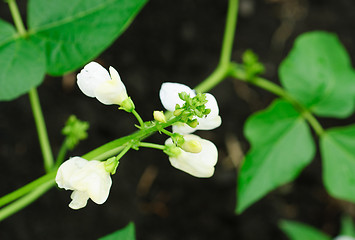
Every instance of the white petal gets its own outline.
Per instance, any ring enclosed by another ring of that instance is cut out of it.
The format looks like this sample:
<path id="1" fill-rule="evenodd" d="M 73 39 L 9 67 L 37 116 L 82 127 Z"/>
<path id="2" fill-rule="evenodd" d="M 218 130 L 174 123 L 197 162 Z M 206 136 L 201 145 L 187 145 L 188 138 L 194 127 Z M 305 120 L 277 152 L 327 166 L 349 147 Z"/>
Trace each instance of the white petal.
<path id="1" fill-rule="evenodd" d="M 198 118 L 199 124 L 195 129 L 196 130 L 211 130 L 216 128 L 220 126 L 222 122 L 221 118 L 220 116 L 216 116 L 212 118 L 206 117 L 208 118 Z"/>
<path id="2" fill-rule="evenodd" d="M 205 105 L 207 109 L 211 109 L 211 112 L 207 115 L 209 116 L 206 116 L 211 118 L 219 115 L 219 109 L 218 104 L 215 98 L 212 94 L 206 93 L 206 98 L 208 101 Z"/>
<path id="3" fill-rule="evenodd" d="M 216 116 L 212 118 L 197 118 L 199 124 L 194 128 L 191 127 L 186 124 L 179 124 L 173 125 L 172 129 L 174 133 L 178 133 L 183 135 L 185 134 L 189 134 L 194 132 L 197 130 L 211 130 L 216 128 L 220 126 L 222 122 L 222 121 L 220 116 Z"/>
<path id="4" fill-rule="evenodd" d="M 76 175 L 77 171 L 84 167 L 87 163 L 88 161 L 82 158 L 78 157 L 73 157 L 66 161 L 59 167 L 57 172 L 56 179 L 55 179 L 57 183 L 59 188 L 63 188 L 66 190 L 73 190 L 73 187 L 71 183 L 71 178 Z"/>
<path id="5" fill-rule="evenodd" d="M 94 160 L 88 161 L 82 158 L 78 157 L 74 157 L 63 163 L 58 170 L 56 180 L 59 187 L 67 189 L 74 190 L 71 196 L 73 200 L 70 204 L 70 208 L 76 209 L 81 208 L 85 206 L 88 198 L 91 198 L 95 203 L 100 204 L 104 203 L 107 200 L 112 182 L 110 175 L 110 173 L 106 171 L 104 162 Z"/>
<path id="6" fill-rule="evenodd" d="M 122 101 L 123 101 L 128 98 L 128 97 L 124 84 L 120 81 L 121 82 L 112 81 L 114 80 L 110 80 L 103 83 L 95 89 L 94 94 L 95 92 L 95 97 L 101 102 L 106 105 L 115 104 L 121 105 Z"/>
<path id="7" fill-rule="evenodd" d="M 77 191 L 73 191 L 72 195 L 71 193 L 71 198 L 72 200 L 69 205 L 69 207 L 76 210 L 85 207 L 87 204 L 87 200 L 88 202 L 89 197 L 85 192 Z"/>
<path id="8" fill-rule="evenodd" d="M 177 124 L 172 126 L 173 133 L 178 133 L 182 135 L 189 134 L 194 132 L 198 129 L 197 128 L 193 128 L 184 123 L 182 124 L 183 123 L 179 123 Z"/>
<path id="9" fill-rule="evenodd" d="M 95 89 L 102 83 L 111 79 L 109 74 L 108 71 L 99 64 L 95 62 L 91 62 L 85 66 L 77 76 L 77 83 L 81 91 L 86 95 L 90 97 L 95 97 Z"/>
<path id="10" fill-rule="evenodd" d="M 184 101 L 180 99 L 178 94 L 182 92 L 185 92 L 190 95 L 191 98 L 196 96 L 196 94 L 194 90 L 183 84 L 167 82 L 162 84 L 159 95 L 160 95 L 160 99 L 164 108 L 170 111 L 174 111 L 175 109 L 175 105 L 178 104 L 181 106 L 184 104 Z"/>
<path id="11" fill-rule="evenodd" d="M 184 138 L 186 141 L 191 140 L 198 140 L 201 144 L 203 150 L 199 153 L 192 153 L 186 152 L 182 150 L 182 153 L 178 157 L 172 158 L 174 157 L 169 157 L 170 162 L 172 166 L 176 168 L 186 172 L 196 177 L 204 178 L 211 177 L 214 172 L 214 167 L 217 162 L 218 156 L 218 152 L 216 146 L 211 142 L 207 140 L 202 139 L 195 135 L 185 135 Z M 165 142 L 172 142 L 169 139 Z"/>

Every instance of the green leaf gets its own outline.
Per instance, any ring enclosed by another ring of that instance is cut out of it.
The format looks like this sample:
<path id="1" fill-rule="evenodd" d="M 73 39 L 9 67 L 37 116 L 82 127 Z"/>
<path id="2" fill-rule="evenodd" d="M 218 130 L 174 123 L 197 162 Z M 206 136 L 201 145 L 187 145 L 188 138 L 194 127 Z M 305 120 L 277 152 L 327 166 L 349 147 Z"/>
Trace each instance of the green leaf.
<path id="1" fill-rule="evenodd" d="M 238 176 L 238 192 L 237 197 L 238 201 L 236 211 L 240 213 L 253 203 L 261 198 L 270 191 L 296 178 L 304 167 L 308 165 L 313 158 L 315 151 L 314 143 L 307 124 L 297 111 L 293 107 L 290 103 L 282 100 L 276 100 L 269 108 L 250 117 L 247 121 L 245 127 L 245 134 L 251 145 L 251 149 L 245 157 Z"/>
<path id="2" fill-rule="evenodd" d="M 31 40 L 43 48 L 46 52 L 47 66 L 47 72 L 53 75 L 60 75 L 74 70 L 96 57 L 112 43 L 126 29 L 140 9 L 141 9 L 147 0 L 78 0 L 74 1 L 70 0 L 30 0 L 28 8 L 28 19 L 29 31 Z"/>
<path id="3" fill-rule="evenodd" d="M 355 202 L 355 130 L 355 125 L 351 125 L 351 126 L 329 129 L 320 137 L 320 148 L 323 161 L 323 181 L 327 190 L 333 197 L 354 202 Z"/>
<path id="4" fill-rule="evenodd" d="M 129 223 L 126 227 L 108 235 L 101 238 L 98 240 L 134 240 L 136 239 L 135 234 L 135 227 L 134 223 Z"/>
<path id="5" fill-rule="evenodd" d="M 279 226 L 287 236 L 288 236 L 290 240 L 329 240 L 333 239 L 331 237 L 316 229 L 312 227 L 298 222 L 292 221 L 287 221 L 283 220 L 279 225 Z"/>
<path id="6" fill-rule="evenodd" d="M 45 70 L 45 59 L 44 55 L 38 47 L 26 39 L 20 38 L 12 25 L 0 20 L 0 64 L 1 68 L 0 75 L 0 100 L 12 100 L 27 92 L 32 88 L 38 86 L 43 81 Z"/>
<path id="7" fill-rule="evenodd" d="M 341 220 L 341 230 L 339 235 L 344 236 L 348 236 L 355 237 L 355 229 L 354 224 L 351 217 L 349 216 L 343 216 Z"/>
<path id="8" fill-rule="evenodd" d="M 311 110 L 311 111 L 320 116 L 345 118 L 349 116 L 354 110 L 355 104 L 355 72 L 352 67 L 350 59 L 345 49 L 334 34 L 319 31 L 302 34 L 297 38 L 291 51 L 281 64 L 279 70 L 280 79 L 282 84 L 292 96 Z"/>

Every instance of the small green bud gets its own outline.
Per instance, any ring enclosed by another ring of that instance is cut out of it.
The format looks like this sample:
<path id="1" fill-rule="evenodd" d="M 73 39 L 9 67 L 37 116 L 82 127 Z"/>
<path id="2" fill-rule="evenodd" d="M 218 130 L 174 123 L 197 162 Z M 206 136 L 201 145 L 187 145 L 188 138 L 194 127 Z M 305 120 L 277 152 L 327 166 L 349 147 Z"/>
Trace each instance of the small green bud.
<path id="1" fill-rule="evenodd" d="M 181 153 L 181 149 L 178 147 L 172 144 L 168 144 L 170 145 L 165 145 L 165 149 L 163 150 L 165 154 L 166 153 L 168 156 L 172 157 L 176 157 L 180 155 Z"/>
<path id="2" fill-rule="evenodd" d="M 108 172 L 112 175 L 114 175 L 116 172 L 117 168 L 119 164 L 119 162 L 116 157 L 112 157 L 108 159 L 105 162 L 105 170 Z"/>
<path id="3" fill-rule="evenodd" d="M 122 102 L 119 108 L 120 109 L 125 110 L 127 112 L 131 113 L 135 108 L 135 106 L 131 98 L 129 97 L 127 98 L 123 101 Z"/>
<path id="4" fill-rule="evenodd" d="M 197 119 L 193 119 L 195 120 L 189 120 L 187 123 L 190 127 L 195 128 L 196 128 L 198 124 L 199 124 Z"/>
<path id="5" fill-rule="evenodd" d="M 153 114 L 154 119 L 159 122 L 164 123 L 166 123 L 167 122 L 166 117 L 167 116 L 165 116 L 163 111 L 154 111 Z"/>
<path id="6" fill-rule="evenodd" d="M 70 150 L 74 149 L 77 144 L 78 144 L 80 140 L 83 140 L 87 138 L 87 131 L 89 127 L 89 123 L 81 120 L 77 119 L 75 115 L 71 115 L 68 119 L 65 126 L 62 130 L 62 134 L 66 136 L 66 140 L 65 144 Z"/>
<path id="7" fill-rule="evenodd" d="M 176 109 L 173 113 L 174 117 L 175 115 L 176 117 L 181 115 L 184 111 L 184 109 L 183 109 L 179 108 L 181 109 Z"/>
<path id="8" fill-rule="evenodd" d="M 191 141 L 186 141 L 181 145 L 181 149 L 182 149 L 187 152 L 193 153 L 197 153 L 201 152 L 202 148 L 201 143 L 199 141 L 195 140 L 189 140 Z"/>
<path id="9" fill-rule="evenodd" d="M 173 141 L 177 146 L 181 146 L 185 141 L 185 140 L 182 135 L 178 134 L 179 133 L 174 133 L 171 137 Z"/>

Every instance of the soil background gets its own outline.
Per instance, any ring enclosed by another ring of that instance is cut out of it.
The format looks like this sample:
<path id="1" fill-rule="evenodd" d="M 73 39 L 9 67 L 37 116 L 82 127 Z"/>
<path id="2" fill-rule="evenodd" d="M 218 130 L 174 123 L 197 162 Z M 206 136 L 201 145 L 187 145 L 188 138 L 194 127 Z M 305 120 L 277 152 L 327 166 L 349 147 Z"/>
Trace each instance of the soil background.
<path id="1" fill-rule="evenodd" d="M 28 207 L 0 223 L 0 240 L 7 240 L 60 240 L 96 239 L 123 227 L 131 221 L 135 222 L 137 240 L 190 240 L 221 239 L 262 240 L 288 239 L 278 228 L 278 222 L 283 219 L 297 220 L 313 226 L 333 236 L 338 233 L 340 218 L 343 212 L 355 216 L 355 207 L 351 204 L 336 200 L 327 194 L 322 184 L 319 154 L 294 182 L 277 189 L 253 205 L 240 215 L 235 215 L 237 166 L 242 159 L 240 149 L 245 153 L 249 146 L 243 135 L 243 123 L 251 114 L 266 107 L 275 98 L 272 94 L 237 81 L 228 79 L 211 91 L 218 101 L 223 122 L 221 127 L 212 131 L 201 131 L 197 134 L 214 142 L 219 150 L 219 159 L 214 177 L 207 179 L 195 178 L 172 167 L 164 154 L 155 150 L 130 151 L 121 161 L 117 174 L 113 176 L 113 184 L 108 200 L 102 205 L 97 205 L 89 201 L 88 206 L 78 211 L 68 208 L 70 192 L 53 188 L 42 197 Z M 106 67 L 113 66 L 118 70 L 138 111 L 145 120 L 152 119 L 152 110 L 163 110 L 158 95 L 160 85 L 164 82 L 180 82 L 193 87 L 209 75 L 218 63 L 228 0 L 150 0 L 124 34 L 96 60 Z M 354 61 L 355 51 L 355 1 L 349 0 L 241 0 L 233 56 L 234 60 L 239 61 L 242 53 L 249 48 L 255 51 L 266 66 L 265 77 L 278 83 L 277 67 L 293 45 L 294 40 L 299 34 L 314 30 L 324 30 L 336 33 Z M 105 106 L 81 93 L 75 84 L 76 71 L 61 78 L 47 76 L 44 82 L 38 89 L 54 154 L 58 152 L 63 137 L 60 132 L 67 118 L 72 114 L 83 120 L 90 122 L 89 138 L 81 143 L 69 156 L 81 155 L 107 142 L 135 131 L 135 118 L 113 106 Z M 28 97 L 23 96 L 14 101 L 0 103 L 0 196 L 5 195 L 44 174 L 42 159 Z M 354 116 L 344 120 L 322 119 L 321 123 L 326 127 L 354 123 Z M 7 5 L 0 1 L 0 17 L 12 23 Z M 164 143 L 165 137 L 158 134 L 150 138 L 151 142 Z M 26 1 L 18 1 L 21 12 L 25 18 Z"/>

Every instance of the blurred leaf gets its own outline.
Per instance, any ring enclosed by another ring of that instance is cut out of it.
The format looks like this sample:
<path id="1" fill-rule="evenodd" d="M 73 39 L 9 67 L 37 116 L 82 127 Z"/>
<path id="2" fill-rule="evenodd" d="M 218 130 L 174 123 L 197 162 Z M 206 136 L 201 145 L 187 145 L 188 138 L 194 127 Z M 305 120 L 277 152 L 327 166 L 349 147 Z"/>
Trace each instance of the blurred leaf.
<path id="1" fill-rule="evenodd" d="M 135 227 L 134 223 L 130 222 L 126 227 L 108 235 L 101 238 L 98 240 L 135 240 Z"/>
<path id="2" fill-rule="evenodd" d="M 65 73 L 76 69 L 99 55 L 104 50 L 126 29 L 140 9 L 141 9 L 147 0 L 62 0 L 58 1 L 54 0 L 30 0 L 28 8 L 28 21 L 30 37 L 32 41 L 43 48 L 46 52 L 47 66 L 47 73 L 55 75 L 61 75 Z"/>
<path id="3" fill-rule="evenodd" d="M 1 68 L 0 75 L 0 100 L 12 100 L 27 92 L 32 88 L 38 86 L 43 81 L 45 70 L 45 58 L 40 49 L 31 42 L 26 39 L 20 38 L 12 25 L 4 21 L 0 20 L 0 64 Z"/>
<path id="4" fill-rule="evenodd" d="M 247 121 L 245 127 L 245 134 L 251 145 L 251 149 L 246 156 L 240 170 L 238 177 L 237 213 L 240 213 L 253 203 L 261 198 L 270 191 L 296 178 L 304 167 L 310 163 L 314 155 L 315 151 L 314 143 L 307 124 L 297 111 L 288 102 L 281 100 L 276 100 L 269 108 L 253 115 Z"/>
<path id="5" fill-rule="evenodd" d="M 353 221 L 351 217 L 349 216 L 343 216 L 341 220 L 341 230 L 339 235 L 346 236 L 348 236 L 355 237 L 355 229 Z"/>
<path id="6" fill-rule="evenodd" d="M 355 202 L 355 130 L 355 125 L 351 125 L 351 126 L 329 129 L 320 137 L 320 146 L 323 163 L 323 180 L 326 188 L 330 195 L 334 197 L 350 201 Z"/>
<path id="7" fill-rule="evenodd" d="M 322 232 L 312 227 L 298 222 L 291 221 L 287 221 L 283 220 L 279 225 L 283 232 L 288 236 L 290 240 L 331 240 L 331 237 L 330 237 Z"/>
<path id="8" fill-rule="evenodd" d="M 352 67 L 349 56 L 339 40 L 334 34 L 323 32 L 311 32 L 300 35 L 296 40 L 292 50 L 280 66 L 279 73 L 282 84 L 290 94 L 316 114 L 320 116 L 335 117 L 343 118 L 348 116 L 354 111 L 355 103 L 355 72 Z"/>

